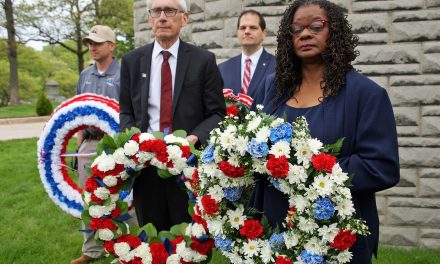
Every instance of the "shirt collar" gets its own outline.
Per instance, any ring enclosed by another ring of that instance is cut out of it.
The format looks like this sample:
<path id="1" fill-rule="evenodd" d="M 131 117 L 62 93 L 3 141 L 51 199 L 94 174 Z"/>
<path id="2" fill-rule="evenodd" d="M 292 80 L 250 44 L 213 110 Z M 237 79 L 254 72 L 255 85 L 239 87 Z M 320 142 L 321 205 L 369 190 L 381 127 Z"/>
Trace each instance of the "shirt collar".
<path id="1" fill-rule="evenodd" d="M 263 51 L 263 47 L 262 47 L 250 56 L 246 56 L 242 51 L 241 61 L 242 65 L 244 64 L 246 59 L 249 58 L 250 58 L 252 62 L 251 63 L 255 65 L 257 64 L 260 57 Z"/>
<path id="2" fill-rule="evenodd" d="M 177 58 L 179 46 L 180 46 L 180 39 L 176 39 L 178 40 L 168 49 L 165 49 L 161 47 L 159 43 L 155 41 L 154 44 L 152 55 L 152 58 L 155 58 L 160 55 L 163 50 L 166 50 L 170 52 L 173 57 Z"/>
<path id="3" fill-rule="evenodd" d="M 116 74 L 119 69 L 118 66 L 117 68 L 118 63 L 117 59 L 114 57 L 112 57 L 112 62 L 104 73 L 100 74 L 97 69 L 96 62 L 94 63 L 93 68 L 93 74 L 98 75 L 96 76 L 101 76 L 112 75 Z"/>

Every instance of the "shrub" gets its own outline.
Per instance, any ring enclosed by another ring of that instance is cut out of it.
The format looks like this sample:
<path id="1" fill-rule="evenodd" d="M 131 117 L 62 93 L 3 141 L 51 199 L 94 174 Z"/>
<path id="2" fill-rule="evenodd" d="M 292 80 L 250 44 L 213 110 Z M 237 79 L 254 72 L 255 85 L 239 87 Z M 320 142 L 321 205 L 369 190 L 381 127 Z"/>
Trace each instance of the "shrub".
<path id="1" fill-rule="evenodd" d="M 50 101 L 46 96 L 44 92 L 41 92 L 38 98 L 36 105 L 36 113 L 40 116 L 50 115 L 52 113 L 53 109 L 53 107 Z"/>

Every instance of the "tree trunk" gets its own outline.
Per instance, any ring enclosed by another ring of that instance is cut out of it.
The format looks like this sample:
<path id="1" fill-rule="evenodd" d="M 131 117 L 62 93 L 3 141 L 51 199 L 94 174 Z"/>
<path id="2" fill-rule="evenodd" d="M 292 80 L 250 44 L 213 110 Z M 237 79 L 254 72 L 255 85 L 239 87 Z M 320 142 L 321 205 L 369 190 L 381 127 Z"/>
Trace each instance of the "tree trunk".
<path id="1" fill-rule="evenodd" d="M 11 0 L 5 0 L 3 7 L 4 7 L 6 18 L 6 25 L 8 36 L 8 54 L 10 73 L 9 78 L 10 76 L 10 95 L 9 104 L 14 105 L 19 104 L 19 84 L 18 75 L 17 52 L 17 47 L 15 39 L 16 34 L 15 30 L 13 10 L 13 5 Z"/>

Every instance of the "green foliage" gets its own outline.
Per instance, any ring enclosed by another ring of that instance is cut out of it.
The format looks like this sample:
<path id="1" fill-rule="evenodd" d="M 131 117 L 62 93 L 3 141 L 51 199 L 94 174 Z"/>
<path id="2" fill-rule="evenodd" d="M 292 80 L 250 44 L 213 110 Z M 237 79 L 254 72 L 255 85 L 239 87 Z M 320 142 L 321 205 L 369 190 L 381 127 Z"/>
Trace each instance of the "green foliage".
<path id="1" fill-rule="evenodd" d="M 79 77 L 76 71 L 73 71 L 69 69 L 62 70 L 62 68 L 60 71 L 56 71 L 51 79 L 55 80 L 58 84 L 58 95 L 67 98 L 73 97 L 75 95 L 76 89 L 76 85 Z"/>
<path id="2" fill-rule="evenodd" d="M 46 96 L 44 92 L 41 92 L 38 98 L 36 106 L 36 113 L 40 116 L 50 115 L 52 113 L 53 109 L 52 105 L 50 101 Z"/>

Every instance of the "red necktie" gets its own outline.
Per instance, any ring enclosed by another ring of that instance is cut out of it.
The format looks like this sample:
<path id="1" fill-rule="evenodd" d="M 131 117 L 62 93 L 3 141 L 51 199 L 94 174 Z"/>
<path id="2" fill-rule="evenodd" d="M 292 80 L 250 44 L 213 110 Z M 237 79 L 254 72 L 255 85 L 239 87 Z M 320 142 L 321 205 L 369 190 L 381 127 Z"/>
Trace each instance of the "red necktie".
<path id="1" fill-rule="evenodd" d="M 167 129 L 167 134 L 171 133 L 172 129 L 172 76 L 170 66 L 168 60 L 171 55 L 171 53 L 167 51 L 162 51 L 163 59 L 161 70 L 161 91 L 160 114 L 160 131 L 163 132 Z"/>
<path id="2" fill-rule="evenodd" d="M 243 77 L 242 89 L 242 93 L 247 94 L 250 81 L 250 67 L 251 59 L 249 58 L 248 57 L 245 61 L 245 67 Z"/>

